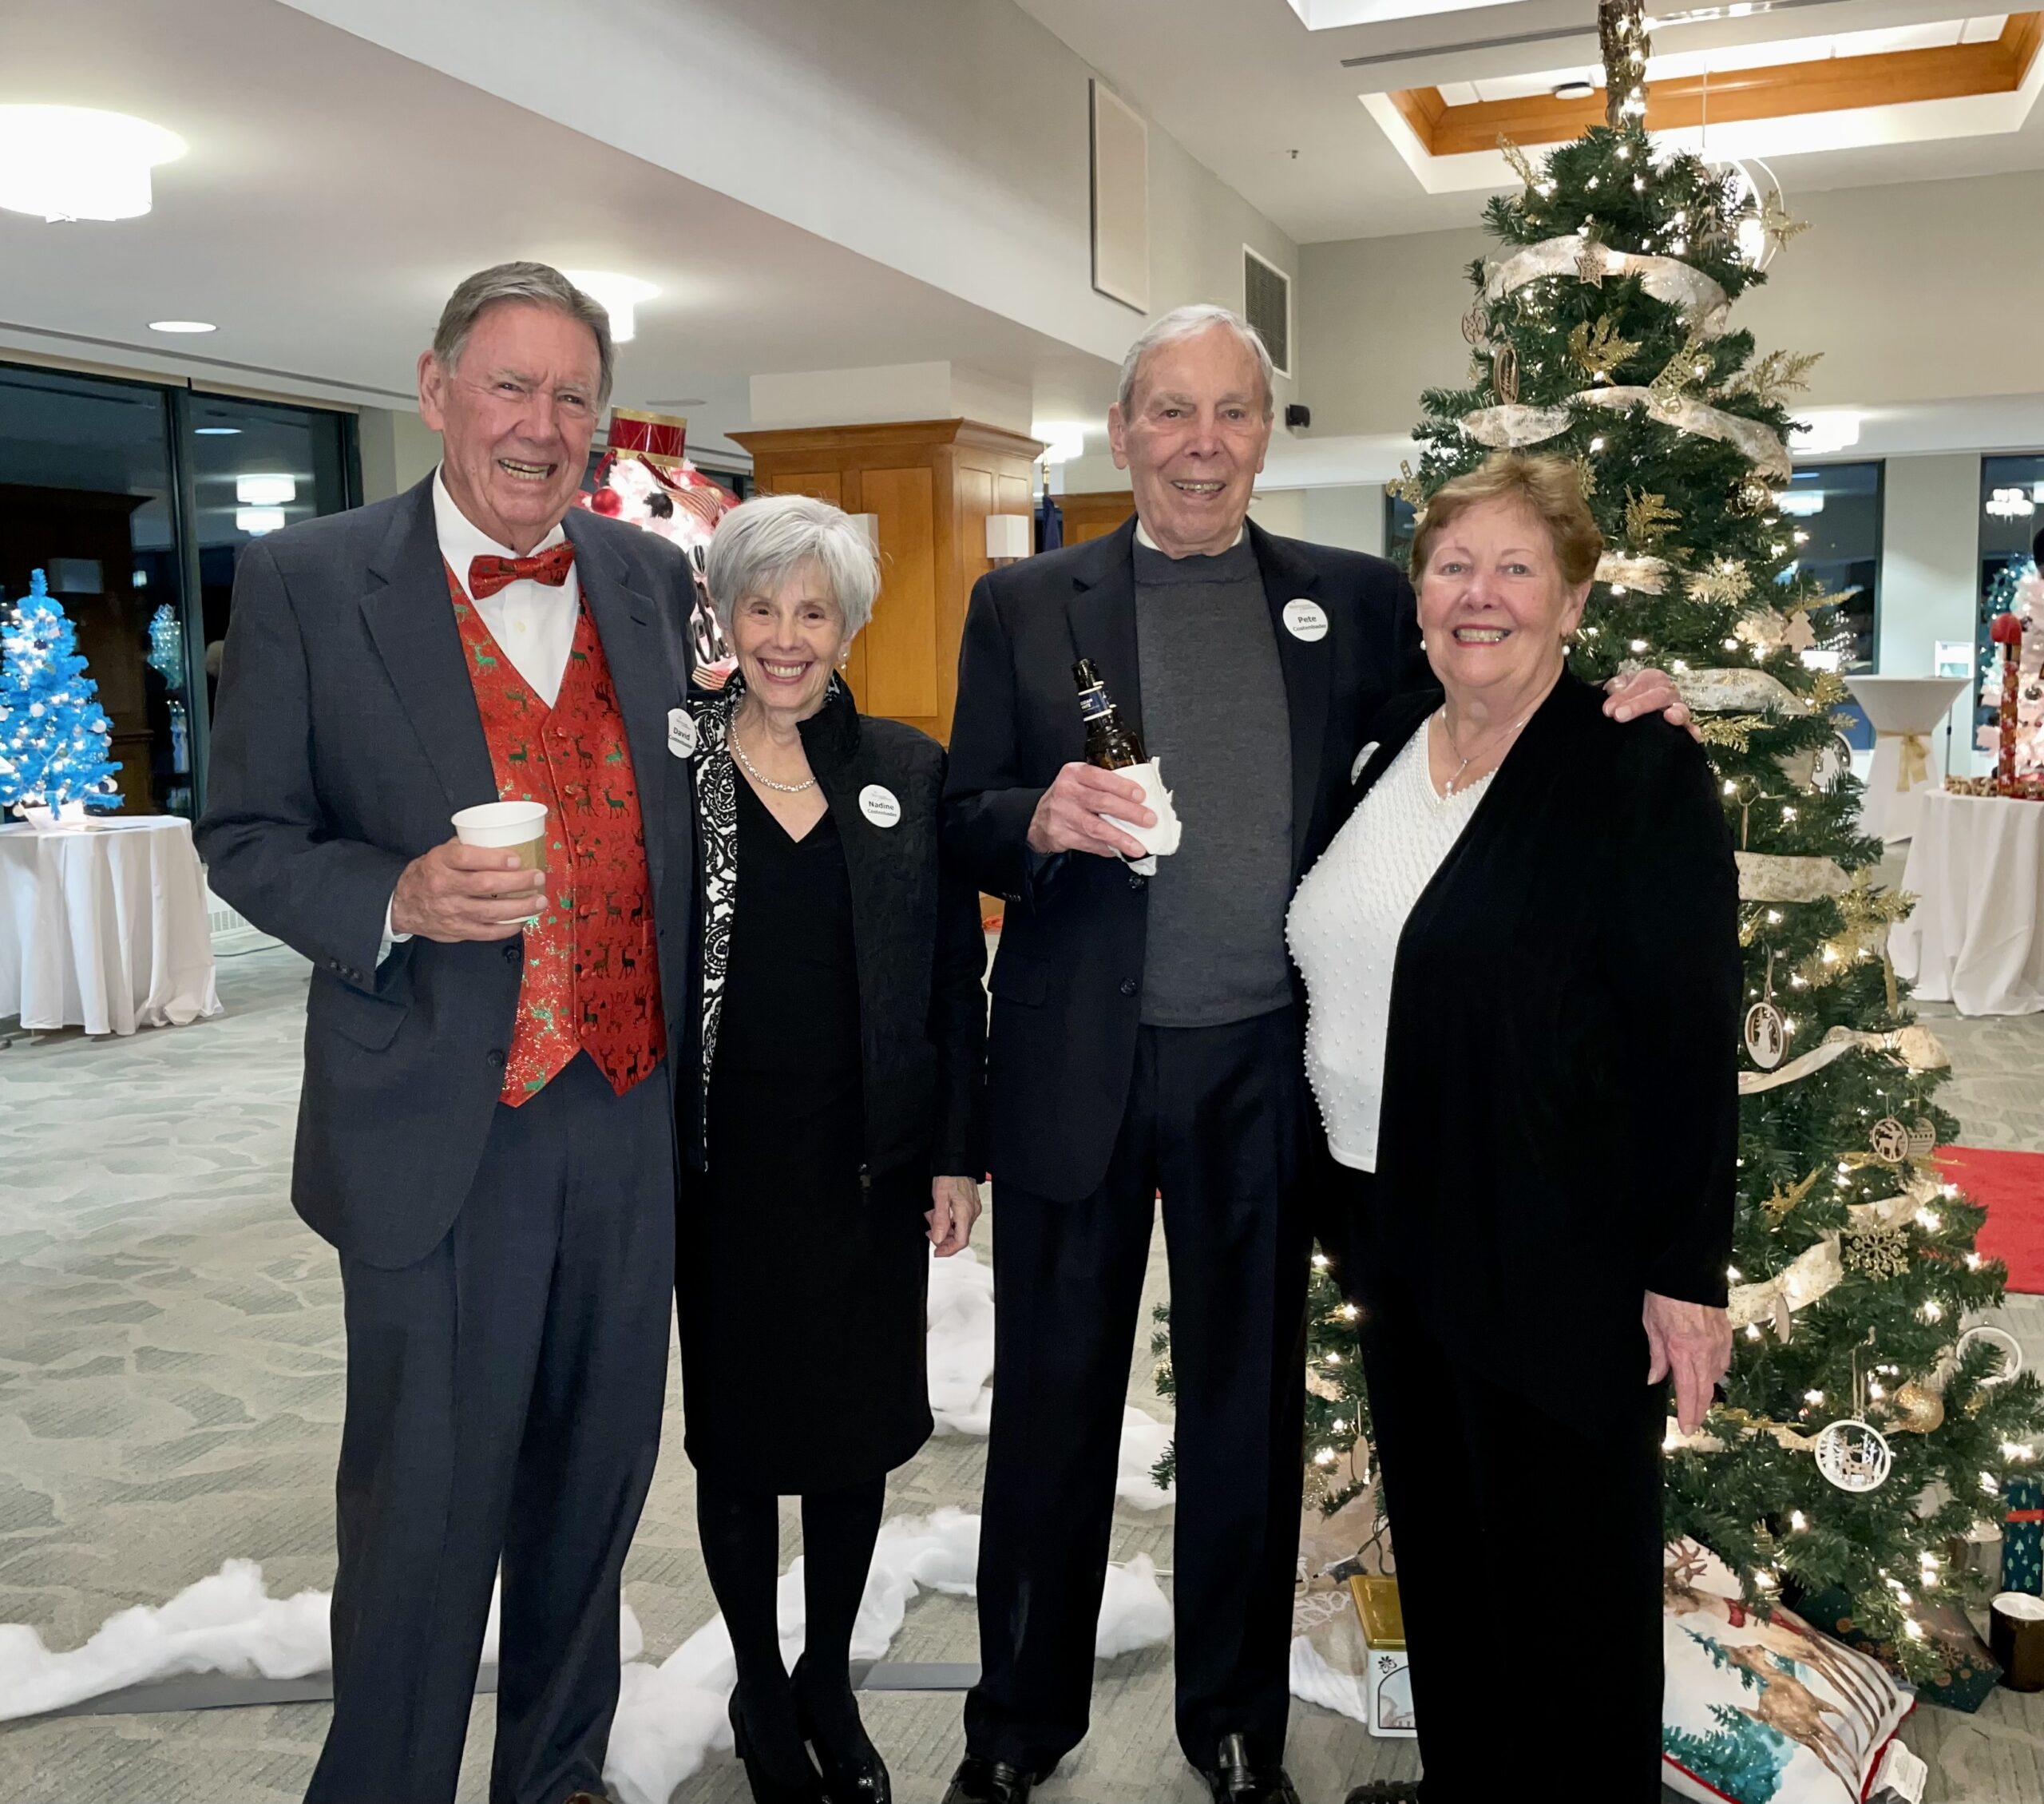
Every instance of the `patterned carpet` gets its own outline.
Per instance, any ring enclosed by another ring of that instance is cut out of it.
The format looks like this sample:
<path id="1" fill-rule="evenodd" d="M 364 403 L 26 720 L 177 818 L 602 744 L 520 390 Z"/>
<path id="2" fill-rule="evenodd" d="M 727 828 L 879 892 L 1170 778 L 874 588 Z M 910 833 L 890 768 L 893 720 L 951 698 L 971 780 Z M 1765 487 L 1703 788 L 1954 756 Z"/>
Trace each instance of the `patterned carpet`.
<path id="1" fill-rule="evenodd" d="M 343 1394 L 339 1290 L 331 1255 L 289 1211 L 284 1188 L 299 1076 L 305 966 L 276 950 L 223 963 L 220 1019 L 119 1041 L 51 1035 L 0 1054 L 0 1621 L 34 1624 L 53 1647 L 74 1646 L 116 1609 L 164 1600 L 232 1554 L 259 1559 L 276 1593 L 331 1582 L 331 1478 Z M 287 1804 L 301 1795 L 327 1717 L 323 1705 L 171 1715 L 82 1718 L 0 1727 L 0 1798 L 76 1804 Z M 1172 1740 L 1168 1647 L 1103 1667 L 1092 1737 L 1040 1796 L 1045 1804 L 1194 1804 L 1205 1795 Z M 1975 1718 L 1920 1711 L 1905 1738 L 1933 1763 L 1932 1800 L 2010 1804 L 2044 1797 L 2044 1700 L 2001 1693 Z M 627 1572 L 627 1593 L 659 1655 L 712 1613 L 693 1538 L 691 1470 L 680 1452 L 679 1390 L 670 1392 L 669 1445 Z M 1969 1144 L 2044 1148 L 2034 1073 L 2044 1063 L 2044 1017 L 2025 1022 L 1938 1021 L 1959 1074 L 1950 1091 Z M 868 1721 L 893 1765 L 902 1804 L 934 1804 L 961 1749 L 956 1697 L 893 1694 L 867 1699 Z M 1309 1804 L 1337 1804 L 1349 1785 L 1416 1767 L 1411 1744 L 1374 1742 L 1348 1721 L 1303 1706 L 1295 1713 L 1290 1763 Z M 891 1513 L 976 1503 L 984 1444 L 939 1439 L 894 1479 Z M 971 1604 L 937 1596 L 915 1604 L 893 1655 L 905 1661 L 973 1658 Z M 1120 1512 L 1113 1557 L 1148 1552 L 1168 1571 L 1171 1517 Z M 676 1794 L 691 1804 L 726 1804 L 748 1795 L 736 1767 L 719 1760 Z M 485 1798 L 492 1707 L 476 1704 L 461 1798 Z M 2035 1358 L 2044 1358 L 2044 1300 L 2022 1299 L 2006 1316 Z M 1138 1350 L 1129 1394 L 1151 1407 L 1147 1356 Z M 789 1432 L 802 1432 L 799 1382 L 787 1397 Z M 1151 1291 L 1163 1295 L 1162 1243 L 1153 1249 Z M 784 1561 L 798 1550 L 793 1512 L 784 1517 Z"/>

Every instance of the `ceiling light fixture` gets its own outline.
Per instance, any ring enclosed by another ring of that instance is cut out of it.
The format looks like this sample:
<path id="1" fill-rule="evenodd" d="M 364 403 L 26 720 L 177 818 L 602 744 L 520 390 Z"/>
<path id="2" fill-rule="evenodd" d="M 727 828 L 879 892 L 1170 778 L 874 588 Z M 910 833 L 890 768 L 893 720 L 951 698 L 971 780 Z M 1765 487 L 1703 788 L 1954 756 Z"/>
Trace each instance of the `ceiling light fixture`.
<path id="1" fill-rule="evenodd" d="M 194 434 L 200 436 L 221 436 L 240 435 L 242 429 L 230 426 L 206 426 L 194 428 Z"/>
<path id="2" fill-rule="evenodd" d="M 603 307 L 608 315 L 612 341 L 620 344 L 636 337 L 636 306 L 657 295 L 661 291 L 655 285 L 626 275 L 600 271 L 572 270 L 564 271 L 568 280 Z"/>
<path id="3" fill-rule="evenodd" d="M 149 122 L 124 114 L 69 106 L 0 105 L 0 208 L 40 216 L 50 222 L 118 220 L 143 216 L 152 209 L 151 169 L 184 156 L 188 147 L 181 137 Z"/>
<path id="4" fill-rule="evenodd" d="M 1995 488 L 1984 506 L 1989 516 L 2003 519 L 2028 517 L 2036 513 L 2037 503 L 2030 494 L 2021 487 Z"/>
<path id="5" fill-rule="evenodd" d="M 234 517 L 236 529 L 252 537 L 258 537 L 283 528 L 287 523 L 284 511 L 278 507 L 245 507 L 236 509 Z"/>
<path id="6" fill-rule="evenodd" d="M 217 329 L 213 323 L 194 320 L 164 319 L 149 323 L 149 330 L 167 334 L 199 334 L 209 333 Z"/>
<path id="7" fill-rule="evenodd" d="M 1558 100 L 1567 101 L 1580 101 L 1591 97 L 1596 91 L 1594 84 L 1587 79 L 1575 78 L 1557 84 L 1552 89 L 1553 97 Z"/>
<path id="8" fill-rule="evenodd" d="M 245 506 L 254 507 L 273 507 L 293 502 L 297 494 L 295 478 L 283 474 L 249 474 L 236 478 L 236 500 Z"/>

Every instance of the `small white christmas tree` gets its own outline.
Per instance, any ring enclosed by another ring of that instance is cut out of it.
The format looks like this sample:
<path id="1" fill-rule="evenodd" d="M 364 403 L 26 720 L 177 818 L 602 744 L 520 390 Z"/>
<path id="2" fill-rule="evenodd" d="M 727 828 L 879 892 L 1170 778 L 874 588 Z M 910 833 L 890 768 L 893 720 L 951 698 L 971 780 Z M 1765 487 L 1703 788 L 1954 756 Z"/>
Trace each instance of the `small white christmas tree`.
<path id="1" fill-rule="evenodd" d="M 14 619 L 0 630 L 0 808 L 46 807 L 54 812 L 69 802 L 108 810 L 121 805 L 114 776 L 121 766 L 109 759 L 110 728 L 84 658 L 77 652 L 73 625 L 48 589 L 43 571 L 38 569 Z"/>

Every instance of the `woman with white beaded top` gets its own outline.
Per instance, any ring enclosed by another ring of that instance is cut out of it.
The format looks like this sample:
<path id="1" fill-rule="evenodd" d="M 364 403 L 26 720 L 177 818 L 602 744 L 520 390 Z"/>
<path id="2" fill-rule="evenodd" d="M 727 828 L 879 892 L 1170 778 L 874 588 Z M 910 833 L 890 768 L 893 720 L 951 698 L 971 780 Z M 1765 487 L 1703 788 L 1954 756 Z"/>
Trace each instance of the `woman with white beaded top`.
<path id="1" fill-rule="evenodd" d="M 1547 1739 L 1541 1687 L 1464 1670 L 1503 1575 L 1532 1558 L 1596 1569 L 1601 1647 L 1598 1721 L 1570 1744 L 1572 1793 L 1642 1802 L 1658 1795 L 1662 1679 L 1660 1445 L 1669 1409 L 1693 1429 L 1729 1360 L 1725 1302 L 1737 1144 L 1736 1049 L 1742 993 L 1735 865 L 1708 759 L 1688 735 L 1660 721 L 1621 729 L 1566 664 L 1602 544 L 1572 467 L 1561 460 L 1501 454 L 1431 498 L 1412 546 L 1420 624 L 1438 689 L 1400 698 L 1367 730 L 1349 819 L 1297 893 L 1287 931 L 1309 993 L 1307 1062 L 1333 1156 L 1319 1237 L 1361 1318 L 1363 1357 L 1408 1641 L 1424 1781 L 1362 1787 L 1351 1798 L 1457 1804 L 1509 1790 L 1499 1757 Z"/>

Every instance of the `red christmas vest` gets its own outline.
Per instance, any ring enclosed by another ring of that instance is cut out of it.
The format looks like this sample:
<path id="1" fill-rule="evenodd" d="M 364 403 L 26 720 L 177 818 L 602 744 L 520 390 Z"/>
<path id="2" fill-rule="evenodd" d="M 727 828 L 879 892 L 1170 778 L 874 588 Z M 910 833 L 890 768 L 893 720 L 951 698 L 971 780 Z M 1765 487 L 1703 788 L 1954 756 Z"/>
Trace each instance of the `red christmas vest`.
<path id="1" fill-rule="evenodd" d="M 449 589 L 491 759 L 498 799 L 540 801 L 549 808 L 548 886 L 537 926 L 525 930 L 517 1014 L 500 1100 L 514 1108 L 539 1091 L 584 1049 L 619 1095 L 652 1072 L 664 1053 L 665 1033 L 643 822 L 626 732 L 602 646 L 586 609 L 580 609 L 572 648 L 557 699 L 550 709 L 535 695 L 500 648 L 450 567 Z"/>

